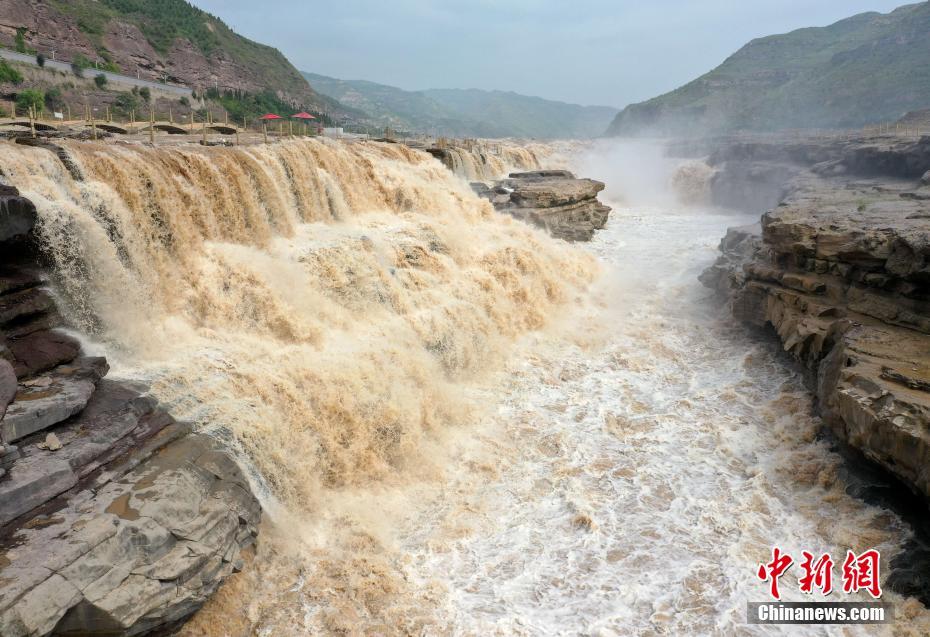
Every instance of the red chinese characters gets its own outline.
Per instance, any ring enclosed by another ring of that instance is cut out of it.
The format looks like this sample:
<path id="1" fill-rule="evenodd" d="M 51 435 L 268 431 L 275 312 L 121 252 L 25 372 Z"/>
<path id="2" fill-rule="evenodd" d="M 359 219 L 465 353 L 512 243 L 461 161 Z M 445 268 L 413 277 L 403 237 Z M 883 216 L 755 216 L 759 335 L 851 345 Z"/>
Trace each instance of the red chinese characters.
<path id="1" fill-rule="evenodd" d="M 881 598 L 882 593 L 880 582 L 880 553 L 873 548 L 857 555 L 852 551 L 848 551 L 842 566 L 843 591 L 849 595 L 865 590 L 875 599 Z M 801 592 L 810 595 L 817 591 L 824 596 L 829 596 L 833 590 L 833 578 L 834 562 L 829 554 L 824 553 L 817 556 L 807 551 L 802 551 L 803 560 L 799 564 L 801 572 L 798 578 L 798 587 Z M 781 551 L 780 547 L 773 547 L 771 561 L 759 565 L 756 576 L 761 580 L 769 583 L 771 596 L 776 600 L 780 600 L 779 580 L 794 563 L 794 557 Z"/>
<path id="2" fill-rule="evenodd" d="M 799 587 L 801 592 L 812 594 L 815 587 L 819 589 L 824 596 L 828 596 L 833 591 L 832 576 L 834 562 L 828 554 L 823 554 L 814 562 L 814 555 L 804 550 L 802 553 L 804 559 L 800 565 L 804 573 L 799 580 Z"/>
<path id="3" fill-rule="evenodd" d="M 772 560 L 766 564 L 760 564 L 757 572 L 757 576 L 764 581 L 770 580 L 770 592 L 773 597 L 780 600 L 780 593 L 778 587 L 778 580 L 787 570 L 793 562 L 793 557 L 782 553 L 778 547 L 773 547 Z"/>
<path id="4" fill-rule="evenodd" d="M 880 553 L 873 549 L 864 552 L 857 557 L 852 551 L 847 551 L 847 556 L 842 566 L 843 582 L 843 590 L 847 593 L 854 593 L 865 589 L 873 598 L 879 599 L 882 593 L 879 578 Z"/>

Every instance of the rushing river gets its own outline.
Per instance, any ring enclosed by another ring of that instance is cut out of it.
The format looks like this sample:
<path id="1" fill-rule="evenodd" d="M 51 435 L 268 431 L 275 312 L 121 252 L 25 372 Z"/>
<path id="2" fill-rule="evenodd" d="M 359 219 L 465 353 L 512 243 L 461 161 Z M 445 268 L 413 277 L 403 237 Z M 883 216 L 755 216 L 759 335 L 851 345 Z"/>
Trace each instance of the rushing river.
<path id="1" fill-rule="evenodd" d="M 74 180 L 48 152 L 13 149 L 0 168 L 39 207 L 40 231 L 63 306 L 92 349 L 108 354 L 116 375 L 144 380 L 173 413 L 223 437 L 238 449 L 267 510 L 256 554 L 183 630 L 182 635 L 585 635 L 928 634 L 928 615 L 919 603 L 886 593 L 899 615 L 894 626 L 836 629 L 746 626 L 746 602 L 766 600 L 766 586 L 754 573 L 776 545 L 790 553 L 880 549 L 887 562 L 909 536 L 898 517 L 848 496 L 837 472 L 841 461 L 819 437 L 809 394 L 775 348 L 744 331 L 696 280 L 728 226 L 750 221 L 732 213 L 681 204 L 668 196 L 668 165 L 651 153 L 592 152 L 577 160 L 579 173 L 606 179 L 613 215 L 591 244 L 572 247 L 495 213 L 433 159 L 395 145 L 291 142 L 253 149 L 148 149 L 74 144 L 67 148 L 87 178 Z M 457 160 L 471 177 L 540 164 L 535 153 L 505 145 L 486 157 L 465 153 Z M 782 583 L 786 600 L 804 600 L 789 576 Z"/>
<path id="2" fill-rule="evenodd" d="M 918 603 L 885 594 L 899 604 L 900 621 L 892 628 L 747 627 L 746 601 L 765 601 L 768 585 L 756 579 L 755 570 L 775 545 L 797 556 L 803 550 L 844 556 L 847 546 L 859 550 L 875 546 L 891 557 L 908 534 L 893 515 L 847 496 L 836 475 L 840 459 L 816 438 L 820 422 L 811 417 L 811 397 L 770 342 L 759 342 L 728 319 L 725 309 L 696 281 L 701 269 L 711 262 L 724 227 L 748 220 L 703 208 L 620 207 L 590 246 L 607 271 L 593 306 L 571 319 L 562 339 L 539 334 L 487 398 L 498 403 L 486 427 L 501 434 L 492 479 L 474 475 L 447 488 L 452 497 L 432 526 L 412 532 L 405 545 L 415 578 L 438 579 L 449 592 L 445 610 L 450 631 L 468 634 L 582 635 L 925 634 L 927 613 Z M 784 577 L 785 600 L 805 601 L 790 576 Z"/>

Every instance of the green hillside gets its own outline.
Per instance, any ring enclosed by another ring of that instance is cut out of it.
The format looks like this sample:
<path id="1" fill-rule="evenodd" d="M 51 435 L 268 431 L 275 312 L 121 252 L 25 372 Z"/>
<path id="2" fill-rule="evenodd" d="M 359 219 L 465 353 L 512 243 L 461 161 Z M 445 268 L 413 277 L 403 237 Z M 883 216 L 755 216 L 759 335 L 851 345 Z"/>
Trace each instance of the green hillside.
<path id="1" fill-rule="evenodd" d="M 394 87 L 365 81 L 350 81 L 304 72 L 304 76 L 319 91 L 345 105 L 366 112 L 375 124 L 400 129 L 454 136 L 487 137 L 586 138 L 600 135 L 616 113 L 616 109 L 608 107 L 588 107 L 525 96 L 510 92 L 475 90 L 442 90 L 408 91 Z"/>
<path id="2" fill-rule="evenodd" d="M 337 113 L 342 112 L 339 103 L 315 92 L 301 75 L 277 49 L 248 39 L 234 32 L 220 19 L 201 10 L 184 0 L 0 0 L 0 11 L 4 28 L 0 29 L 0 45 L 26 52 L 38 52 L 50 57 L 53 50 L 58 60 L 77 61 L 155 81 L 166 81 L 186 85 L 201 92 L 211 89 L 224 93 L 247 94 L 255 101 L 260 98 L 267 102 L 276 99 L 286 104 Z"/>
<path id="3" fill-rule="evenodd" d="M 898 8 L 889 14 L 864 13 L 821 28 L 810 28 L 753 40 L 712 71 L 674 91 L 624 109 L 608 128 L 608 135 L 679 134 L 735 131 L 739 130 L 760 131 L 800 128 L 850 128 L 881 121 L 895 120 L 909 111 L 930 107 L 930 1 Z"/>

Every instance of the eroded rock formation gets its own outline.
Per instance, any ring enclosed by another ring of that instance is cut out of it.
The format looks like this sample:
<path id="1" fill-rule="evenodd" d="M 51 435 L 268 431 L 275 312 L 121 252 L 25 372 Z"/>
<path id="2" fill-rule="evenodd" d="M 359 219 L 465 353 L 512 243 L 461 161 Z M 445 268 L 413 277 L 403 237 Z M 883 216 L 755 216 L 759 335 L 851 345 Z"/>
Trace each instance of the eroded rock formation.
<path id="1" fill-rule="evenodd" d="M 930 495 L 930 189 L 919 178 L 930 166 L 930 139 L 882 146 L 873 140 L 824 143 L 754 146 L 750 154 L 745 146 L 719 151 L 730 163 L 742 156 L 742 171 L 755 171 L 774 162 L 784 167 L 781 202 L 754 227 L 732 228 L 721 243 L 721 258 L 702 275 L 702 281 L 728 298 L 734 315 L 752 325 L 774 327 L 785 349 L 807 368 L 824 420 L 842 439 L 926 497 Z"/>
<path id="2" fill-rule="evenodd" d="M 105 358 L 83 356 L 79 341 L 59 329 L 64 325 L 43 272 L 37 268 L 28 236 L 35 221 L 35 208 L 13 188 L 0 189 L 0 636 L 17 637 L 48 635 L 135 635 L 168 631 L 200 607 L 230 573 L 241 567 L 240 553 L 252 544 L 262 512 L 237 464 L 218 443 L 177 422 L 135 385 L 105 378 L 109 368 Z"/>
<path id="3" fill-rule="evenodd" d="M 496 182 L 491 188 L 482 183 L 473 183 L 472 187 L 478 195 L 489 199 L 497 210 L 546 229 L 554 236 L 570 241 L 590 241 L 596 230 L 603 228 L 607 221 L 611 208 L 601 203 L 597 197 L 606 185 L 594 180 L 576 178 L 571 172 L 563 170 L 538 170 L 526 172 L 511 173 L 508 179 Z"/>

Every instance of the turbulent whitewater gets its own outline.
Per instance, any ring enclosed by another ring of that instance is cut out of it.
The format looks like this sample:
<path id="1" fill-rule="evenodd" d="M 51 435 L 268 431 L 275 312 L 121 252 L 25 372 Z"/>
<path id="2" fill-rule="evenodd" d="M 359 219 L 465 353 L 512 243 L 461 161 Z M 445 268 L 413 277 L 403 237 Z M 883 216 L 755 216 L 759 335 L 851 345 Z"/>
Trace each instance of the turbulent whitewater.
<path id="1" fill-rule="evenodd" d="M 765 599 L 752 567 L 777 544 L 791 551 L 875 546 L 891 557 L 909 535 L 900 519 L 845 495 L 840 460 L 819 440 L 808 394 L 784 362 L 728 321 L 696 282 L 725 227 L 745 221 L 719 211 L 682 206 L 672 199 L 639 206 L 630 173 L 648 158 L 593 154 L 576 161 L 579 173 L 604 180 L 613 191 L 614 217 L 587 249 L 567 245 L 495 212 L 433 157 L 393 144 L 298 141 L 251 148 L 165 149 L 77 144 L 65 147 L 85 179 L 76 180 L 51 153 L 15 147 L 0 158 L 2 173 L 37 205 L 43 251 L 56 273 L 55 291 L 74 316 L 90 350 L 106 352 L 117 375 L 144 381 L 172 412 L 235 446 L 264 502 L 267 520 L 255 556 L 185 628 L 184 635 L 441 634 L 489 635 L 772 634 L 778 631 L 745 625 L 745 601 Z M 891 596 L 900 618 L 885 634 L 927 634 L 928 616 L 921 604 Z M 542 151 L 511 150 L 494 170 L 537 167 Z M 481 158 L 462 177 L 486 176 Z M 875 634 L 849 629 L 832 634 Z"/>

